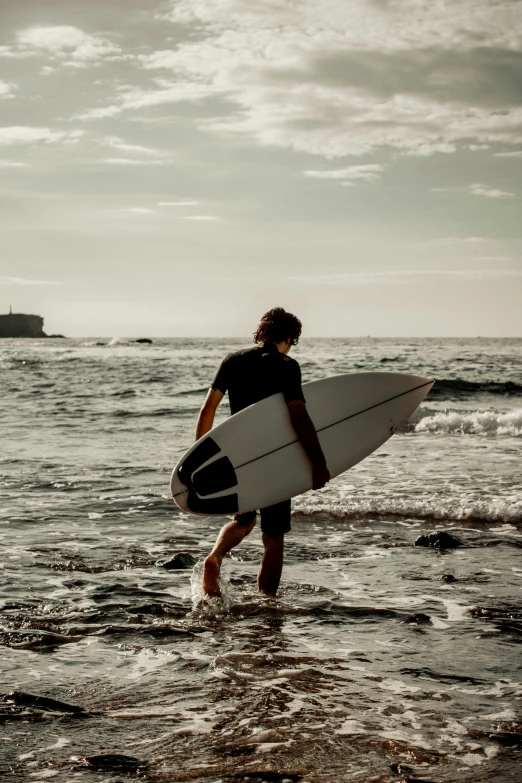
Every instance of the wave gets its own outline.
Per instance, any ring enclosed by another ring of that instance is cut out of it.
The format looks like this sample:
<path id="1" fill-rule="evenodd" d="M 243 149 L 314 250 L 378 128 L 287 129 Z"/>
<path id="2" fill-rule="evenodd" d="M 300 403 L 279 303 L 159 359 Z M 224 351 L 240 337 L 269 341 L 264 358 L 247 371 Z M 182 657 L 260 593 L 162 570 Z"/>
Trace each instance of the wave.
<path id="1" fill-rule="evenodd" d="M 324 518 L 334 521 L 342 521 L 372 519 L 394 519 L 436 521 L 456 521 L 522 523 L 522 500 L 510 502 L 499 500 L 443 499 L 433 496 L 422 499 L 367 498 L 345 499 L 333 502 L 301 496 L 293 501 L 293 516 L 312 518 Z"/>
<path id="2" fill-rule="evenodd" d="M 133 397 L 137 396 L 137 392 L 133 389 L 125 389 L 123 390 L 110 393 L 110 396 L 117 397 Z"/>
<path id="3" fill-rule="evenodd" d="M 413 415 L 406 424 L 402 427 L 401 432 L 409 432 L 437 434 L 454 434 L 491 436 L 495 435 L 517 437 L 522 437 L 522 407 L 508 412 L 486 411 L 437 411 L 427 408 L 420 408 Z"/>
<path id="4" fill-rule="evenodd" d="M 484 394 L 502 396 L 522 396 L 522 385 L 513 381 L 502 382 L 489 380 L 478 382 L 465 380 L 460 378 L 454 379 L 441 379 L 436 381 L 429 394 L 431 399 L 457 399 L 476 394 Z"/>
<path id="5" fill-rule="evenodd" d="M 199 411 L 199 407 L 195 408 L 164 408 L 151 410 L 137 411 L 121 409 L 112 412 L 110 415 L 117 418 L 141 418 L 170 417 L 168 416 L 177 417 L 193 416 Z"/>
<path id="6" fill-rule="evenodd" d="M 184 396 L 194 394 L 199 394 L 206 393 L 210 387 L 208 385 L 202 387 L 181 391 L 172 394 L 173 397 L 180 396 Z"/>

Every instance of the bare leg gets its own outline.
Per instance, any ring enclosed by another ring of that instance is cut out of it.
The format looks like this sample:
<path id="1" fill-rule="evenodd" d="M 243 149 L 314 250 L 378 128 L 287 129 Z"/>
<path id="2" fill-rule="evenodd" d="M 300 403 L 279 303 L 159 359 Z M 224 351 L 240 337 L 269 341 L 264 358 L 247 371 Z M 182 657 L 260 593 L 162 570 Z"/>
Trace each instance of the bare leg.
<path id="1" fill-rule="evenodd" d="M 223 526 L 217 538 L 216 542 L 212 551 L 205 561 L 202 584 L 203 591 L 206 595 L 213 596 L 220 596 L 221 594 L 219 583 L 220 569 L 224 555 L 237 545 L 251 532 L 255 525 L 256 521 L 256 516 L 253 512 L 251 522 L 245 524 L 241 524 L 235 519 Z"/>
<path id="2" fill-rule="evenodd" d="M 278 536 L 271 536 L 263 534 L 262 538 L 265 549 L 258 574 L 258 586 L 259 590 L 268 595 L 276 596 L 282 572 L 284 548 L 284 535 Z"/>

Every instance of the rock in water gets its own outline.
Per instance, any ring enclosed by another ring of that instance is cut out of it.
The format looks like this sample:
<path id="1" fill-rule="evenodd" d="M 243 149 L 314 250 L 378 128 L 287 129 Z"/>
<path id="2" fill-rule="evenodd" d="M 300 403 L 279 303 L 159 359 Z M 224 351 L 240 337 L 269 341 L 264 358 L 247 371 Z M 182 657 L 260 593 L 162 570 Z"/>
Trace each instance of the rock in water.
<path id="1" fill-rule="evenodd" d="M 423 613 L 416 613 L 406 617 L 403 622 L 407 624 L 428 625 L 432 624 L 431 618 L 427 615 Z"/>
<path id="2" fill-rule="evenodd" d="M 174 570 L 187 569 L 191 568 L 196 564 L 197 560 L 191 553 L 181 552 L 176 554 L 173 558 L 167 561 L 163 562 L 158 561 L 157 566 L 170 570 Z"/>
<path id="3" fill-rule="evenodd" d="M 489 738 L 507 747 L 511 747 L 522 746 L 522 734 L 514 732 L 498 731 L 487 734 Z"/>
<path id="4" fill-rule="evenodd" d="M 153 341 L 151 339 L 147 338 L 139 338 L 135 340 L 136 343 L 143 344 L 152 344 Z"/>
<path id="5" fill-rule="evenodd" d="M 117 754 L 104 754 L 82 758 L 80 763 L 85 767 L 98 771 L 124 772 L 133 773 L 145 769 L 147 765 L 143 763 L 134 757 Z"/>
<path id="6" fill-rule="evenodd" d="M 252 778 L 264 781 L 266 783 L 283 783 L 283 781 L 291 781 L 291 783 L 298 783 L 301 779 L 301 775 L 295 773 L 264 770 L 263 771 L 253 772 L 249 772 L 245 771 L 238 774 L 237 779 L 249 780 Z M 234 774 L 234 779 L 237 778 Z"/>
<path id="7" fill-rule="evenodd" d="M 31 694 L 20 691 L 13 691 L 3 696 L 3 701 L 18 706 L 34 707 L 43 711 L 88 715 L 84 708 L 66 703 L 46 697 Z"/>
<path id="8" fill-rule="evenodd" d="M 464 542 L 449 533 L 442 531 L 436 531 L 429 534 L 419 536 L 415 542 L 415 546 L 419 546 L 437 548 L 441 550 L 448 549 L 453 549 L 465 545 Z"/>
<path id="9" fill-rule="evenodd" d="M 428 780 L 409 777 L 407 777 L 400 781 L 400 783 L 434 783 L 434 781 L 430 781 Z"/>

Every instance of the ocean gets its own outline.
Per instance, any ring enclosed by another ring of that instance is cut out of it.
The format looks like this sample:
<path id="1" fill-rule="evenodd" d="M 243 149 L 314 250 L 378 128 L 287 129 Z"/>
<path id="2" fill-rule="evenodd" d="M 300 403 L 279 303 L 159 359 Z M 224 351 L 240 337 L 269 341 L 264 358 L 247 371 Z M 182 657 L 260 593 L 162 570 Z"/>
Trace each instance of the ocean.
<path id="1" fill-rule="evenodd" d="M 262 546 L 258 527 L 224 562 L 222 600 L 203 601 L 200 584 L 202 563 L 225 519 L 188 516 L 169 499 L 170 471 L 193 440 L 197 414 L 222 356 L 249 343 L 239 339 L 157 339 L 150 345 L 99 339 L 0 341 L 1 440 L 0 469 L 0 661 L 0 774 L 13 781 L 128 781 L 301 781 L 307 783 L 422 781 L 470 783 L 522 780 L 521 592 L 522 582 L 522 339 L 305 339 L 291 354 L 300 362 L 304 381 L 350 372 L 379 371 L 404 372 L 436 378 L 436 385 L 411 420 L 378 451 L 320 491 L 295 498 L 280 592 L 275 600 L 257 594 L 255 580 Z M 458 540 L 445 548 L 414 545 L 420 535 L 446 532 Z M 164 567 L 179 553 L 187 553 L 182 569 Z M 218 411 L 217 422 L 229 415 L 225 400 Z"/>

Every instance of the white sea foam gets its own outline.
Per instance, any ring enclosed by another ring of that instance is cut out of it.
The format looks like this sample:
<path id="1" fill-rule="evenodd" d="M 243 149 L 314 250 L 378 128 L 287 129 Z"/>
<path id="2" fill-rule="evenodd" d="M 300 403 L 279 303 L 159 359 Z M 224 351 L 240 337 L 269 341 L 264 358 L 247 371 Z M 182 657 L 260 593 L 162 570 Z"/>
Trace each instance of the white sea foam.
<path id="1" fill-rule="evenodd" d="M 522 407 L 508 412 L 488 411 L 461 411 L 453 410 L 437 412 L 429 409 L 420 409 L 409 421 L 403 430 L 421 433 L 444 434 L 479 435 L 495 435 L 517 437 L 522 436 Z"/>
<path id="2" fill-rule="evenodd" d="M 466 766 L 470 767 L 482 765 L 484 762 L 484 755 L 477 753 L 468 753 L 460 757 L 460 759 Z"/>
<path id="3" fill-rule="evenodd" d="M 358 720 L 352 719 L 346 719 L 343 723 L 339 729 L 335 730 L 336 734 L 344 735 L 359 734 L 364 734 L 368 733 L 364 727 Z"/>
<path id="4" fill-rule="evenodd" d="M 367 518 L 381 518 L 392 517 L 445 520 L 480 520 L 492 522 L 517 522 L 522 520 L 522 500 L 505 501 L 498 499 L 484 500 L 477 498 L 443 498 L 438 495 L 428 495 L 423 498 L 411 498 L 403 499 L 391 497 L 361 497 L 328 502 L 325 498 L 316 498 L 305 495 L 295 499 L 293 509 L 294 515 L 309 518 L 328 518 L 336 521 Z"/>
<path id="5" fill-rule="evenodd" d="M 468 619 L 468 613 L 471 608 L 472 607 L 459 604 L 458 602 L 429 595 L 425 597 L 429 600 L 434 600 L 439 601 L 446 607 L 447 613 L 447 619 L 451 621 L 460 621 Z"/>

